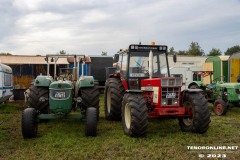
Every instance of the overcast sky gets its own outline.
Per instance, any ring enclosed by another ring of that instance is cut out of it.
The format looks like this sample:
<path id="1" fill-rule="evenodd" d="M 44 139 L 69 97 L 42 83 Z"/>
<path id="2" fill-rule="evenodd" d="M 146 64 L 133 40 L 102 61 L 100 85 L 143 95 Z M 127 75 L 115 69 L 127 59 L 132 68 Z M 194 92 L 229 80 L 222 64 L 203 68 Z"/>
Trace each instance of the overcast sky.
<path id="1" fill-rule="evenodd" d="M 188 50 L 189 46 L 191 42 L 198 42 L 201 47 L 207 54 L 213 47 L 225 52 L 227 48 L 240 44 L 240 0 L 133 0 L 51 0 L 0 0 L 0 52 L 8 52 L 19 55 L 54 54 L 64 49 L 69 54 L 82 53 L 88 55 L 100 55 L 102 51 L 107 52 L 109 56 L 114 54 L 121 48 L 126 48 L 131 44 L 137 44 L 141 41 L 144 44 L 151 44 L 152 40 L 157 44 L 163 44 L 172 47 L 176 50 Z"/>

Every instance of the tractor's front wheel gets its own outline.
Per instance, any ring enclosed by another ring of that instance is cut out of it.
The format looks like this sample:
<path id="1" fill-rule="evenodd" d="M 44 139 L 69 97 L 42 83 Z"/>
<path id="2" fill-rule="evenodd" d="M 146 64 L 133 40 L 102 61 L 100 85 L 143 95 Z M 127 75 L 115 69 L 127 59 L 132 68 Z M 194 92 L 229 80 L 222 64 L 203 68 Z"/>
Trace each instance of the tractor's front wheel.
<path id="1" fill-rule="evenodd" d="M 35 109 L 33 108 L 27 108 L 23 111 L 22 116 L 22 132 L 23 138 L 27 139 L 28 138 L 33 138 L 37 136 L 38 123 L 37 120 L 37 113 Z"/>
<path id="2" fill-rule="evenodd" d="M 85 131 L 85 135 L 88 136 L 90 136 L 95 137 L 97 134 L 97 109 L 93 107 L 89 107 L 88 109 L 87 107 L 86 116 Z"/>
<path id="3" fill-rule="evenodd" d="M 112 78 L 110 78 L 106 80 L 105 85 L 104 96 L 104 100 L 105 118 L 108 120 L 121 120 L 121 115 L 122 101 L 124 93 L 124 88 L 120 79 Z"/>
<path id="4" fill-rule="evenodd" d="M 122 107 L 122 123 L 124 131 L 125 134 L 132 137 L 138 137 L 145 136 L 147 132 L 148 122 L 148 110 L 144 98 L 141 94 L 135 93 L 126 93 L 123 98 Z"/>
<path id="5" fill-rule="evenodd" d="M 179 118 L 179 124 L 181 128 L 182 131 L 189 132 L 200 133 L 204 133 L 208 130 L 210 121 L 210 114 L 207 100 L 206 99 L 201 93 L 186 93 L 184 100 L 183 105 L 186 109 L 187 113 L 191 115 L 187 117 L 183 117 Z"/>
<path id="6" fill-rule="evenodd" d="M 224 102 L 226 101 L 224 101 L 220 98 L 218 99 L 214 102 L 213 108 L 214 106 L 214 111 L 216 115 L 221 116 L 226 114 L 228 108 L 226 103 Z"/>

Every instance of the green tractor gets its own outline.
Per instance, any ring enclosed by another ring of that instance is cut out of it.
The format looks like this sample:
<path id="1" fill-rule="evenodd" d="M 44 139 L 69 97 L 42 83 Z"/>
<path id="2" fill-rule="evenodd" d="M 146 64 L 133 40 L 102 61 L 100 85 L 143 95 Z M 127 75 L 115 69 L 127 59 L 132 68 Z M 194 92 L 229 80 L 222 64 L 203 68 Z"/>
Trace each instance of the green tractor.
<path id="1" fill-rule="evenodd" d="M 47 63 L 47 75 L 41 75 L 37 76 L 35 80 L 31 84 L 27 102 L 29 107 L 24 110 L 22 114 L 22 134 L 24 138 L 33 138 L 37 136 L 38 123 L 41 121 L 46 121 L 51 119 L 66 118 L 76 118 L 81 120 L 85 120 L 85 136 L 96 136 L 97 132 L 97 124 L 99 113 L 99 92 L 97 84 L 92 76 L 83 76 L 83 70 L 86 59 L 84 55 L 46 55 L 45 59 Z M 74 59 L 74 66 L 72 69 L 72 74 L 69 73 L 68 76 L 57 76 L 56 69 L 56 64 L 59 58 L 70 58 Z M 54 65 L 54 78 L 49 74 L 50 66 L 50 58 Z M 80 63 L 82 66 L 82 74 L 79 78 L 79 67 Z M 77 111 L 78 113 L 71 114 L 72 111 Z"/>
<path id="2" fill-rule="evenodd" d="M 203 75 L 210 75 L 210 80 L 211 80 L 210 84 L 207 85 L 200 81 L 194 81 L 189 84 L 188 88 L 192 88 L 190 89 L 197 88 L 201 88 L 204 92 L 205 95 L 209 102 L 213 104 L 213 106 L 215 114 L 221 116 L 221 115 L 225 115 L 229 107 L 240 106 L 240 83 L 223 83 L 225 82 L 221 81 L 221 77 L 216 78 L 212 80 L 212 76 L 213 72 L 203 72 Z"/>

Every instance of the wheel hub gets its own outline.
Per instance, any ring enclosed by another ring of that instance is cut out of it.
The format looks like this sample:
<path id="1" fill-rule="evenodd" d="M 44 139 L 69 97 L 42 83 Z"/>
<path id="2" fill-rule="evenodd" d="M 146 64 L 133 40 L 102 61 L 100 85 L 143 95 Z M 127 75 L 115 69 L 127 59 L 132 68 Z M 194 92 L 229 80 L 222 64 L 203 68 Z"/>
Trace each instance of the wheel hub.
<path id="1" fill-rule="evenodd" d="M 131 123 L 131 108 L 128 103 L 125 105 L 124 117 L 126 126 L 129 130 Z"/>
<path id="2" fill-rule="evenodd" d="M 107 90 L 107 110 L 109 114 L 111 110 L 111 95 L 110 86 Z"/>
<path id="3" fill-rule="evenodd" d="M 222 105 L 221 104 L 217 104 L 216 109 L 216 110 L 218 113 L 222 113 L 223 109 Z"/>

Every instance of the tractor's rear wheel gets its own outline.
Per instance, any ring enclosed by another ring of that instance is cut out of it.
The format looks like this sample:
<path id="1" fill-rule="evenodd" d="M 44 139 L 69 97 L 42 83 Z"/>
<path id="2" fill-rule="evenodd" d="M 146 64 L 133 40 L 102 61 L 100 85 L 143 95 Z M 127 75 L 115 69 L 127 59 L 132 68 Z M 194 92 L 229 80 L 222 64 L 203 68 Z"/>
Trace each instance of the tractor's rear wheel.
<path id="1" fill-rule="evenodd" d="M 87 108 L 92 107 L 96 108 L 97 112 L 97 117 L 99 117 L 99 89 L 97 84 L 95 84 L 94 87 L 81 88 L 81 95 L 83 108 L 86 110 Z"/>
<path id="2" fill-rule="evenodd" d="M 124 131 L 125 134 L 132 137 L 138 137 L 145 136 L 147 132 L 148 122 L 148 110 L 144 98 L 141 94 L 133 93 L 126 93 L 123 98 L 122 107 L 122 123 Z"/>
<path id="3" fill-rule="evenodd" d="M 38 87 L 33 85 L 33 83 L 31 83 L 29 96 L 27 101 L 29 105 L 30 108 L 34 108 L 42 113 L 46 114 L 48 113 L 49 105 L 49 89 L 46 87 Z"/>
<path id="4" fill-rule="evenodd" d="M 186 93 L 184 100 L 183 105 L 186 109 L 189 114 L 191 114 L 191 116 L 189 117 L 183 117 L 179 118 L 179 124 L 181 128 L 182 131 L 189 132 L 200 133 L 204 133 L 208 130 L 210 121 L 210 114 L 207 100 L 206 99 L 201 93 Z"/>
<path id="5" fill-rule="evenodd" d="M 226 114 L 228 108 L 226 103 L 224 102 L 226 101 L 224 101 L 220 98 L 218 99 L 214 102 L 214 111 L 216 115 L 221 116 Z"/>
<path id="6" fill-rule="evenodd" d="M 90 136 L 95 137 L 97 134 L 97 116 L 98 112 L 96 108 L 92 107 L 88 107 L 90 108 L 87 108 L 86 115 L 85 131 L 85 135 L 88 136 Z"/>
<path id="7" fill-rule="evenodd" d="M 121 115 L 122 101 L 124 93 L 124 88 L 120 79 L 112 78 L 108 78 L 105 83 L 104 96 L 104 100 L 105 118 L 108 120 L 117 120 L 117 121 L 121 120 Z"/>
<path id="8" fill-rule="evenodd" d="M 22 116 L 22 134 L 25 139 L 29 138 L 33 138 L 37 136 L 38 123 L 37 120 L 37 113 L 35 109 L 33 108 L 27 108 L 23 111 Z"/>

